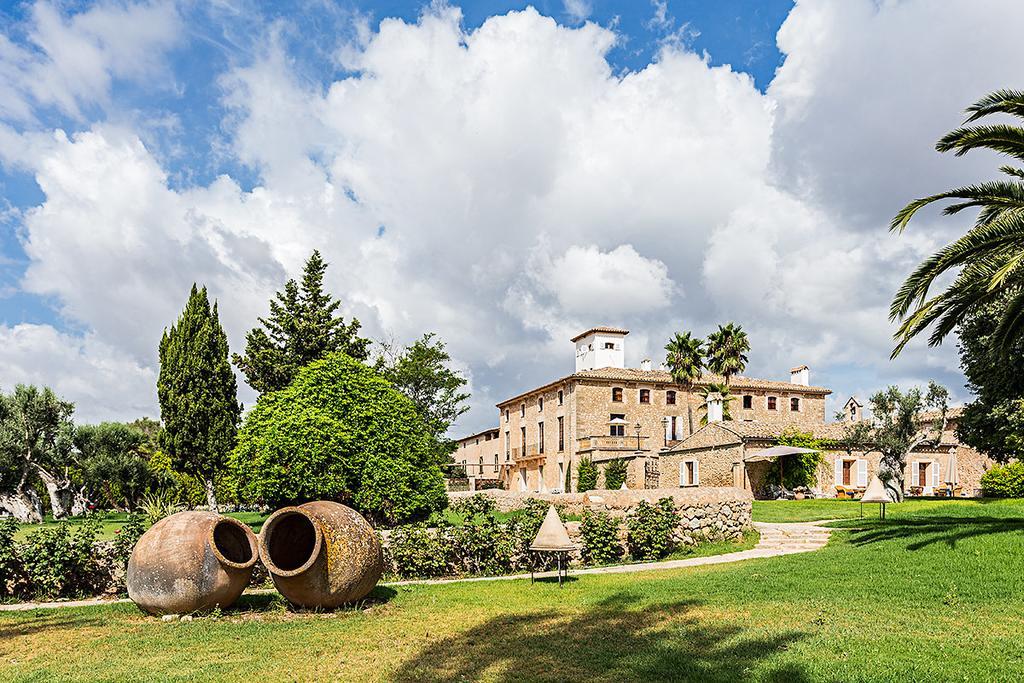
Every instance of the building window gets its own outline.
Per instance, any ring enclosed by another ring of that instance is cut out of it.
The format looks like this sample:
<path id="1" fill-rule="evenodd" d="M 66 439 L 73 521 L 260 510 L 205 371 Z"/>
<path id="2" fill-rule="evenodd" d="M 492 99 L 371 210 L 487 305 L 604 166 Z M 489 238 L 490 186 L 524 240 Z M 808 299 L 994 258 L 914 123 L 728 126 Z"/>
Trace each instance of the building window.
<path id="1" fill-rule="evenodd" d="M 522 425 L 521 430 L 521 448 L 522 456 L 526 456 L 526 427 Z"/>
<path id="2" fill-rule="evenodd" d="M 538 426 L 538 453 L 544 453 L 544 423 L 539 421 Z"/>
<path id="3" fill-rule="evenodd" d="M 559 390 L 557 394 L 558 400 L 558 405 L 563 405 L 563 391 Z"/>
<path id="4" fill-rule="evenodd" d="M 609 350 L 614 350 L 616 345 L 612 342 L 605 342 L 604 345 L 604 349 Z"/>
<path id="5" fill-rule="evenodd" d="M 479 456 L 479 462 L 478 466 L 479 470 L 478 471 L 478 475 L 482 476 L 483 472 L 483 455 Z"/>
<path id="6" fill-rule="evenodd" d="M 777 397 L 769 396 L 767 399 L 767 409 L 771 411 L 777 410 Z"/>
<path id="7" fill-rule="evenodd" d="M 525 415 L 525 408 L 526 406 L 524 402 L 522 405 L 521 403 L 521 417 L 524 417 Z"/>
<path id="8" fill-rule="evenodd" d="M 672 390 L 666 391 L 666 405 L 676 405 L 676 392 Z"/>
<path id="9" fill-rule="evenodd" d="M 750 395 L 744 395 L 742 398 L 742 405 L 743 409 L 748 410 L 752 409 L 753 397 Z"/>
<path id="10" fill-rule="evenodd" d="M 558 426 L 558 451 L 564 451 L 564 418 L 560 416 L 557 418 Z"/>
<path id="11" fill-rule="evenodd" d="M 623 388 L 612 388 L 612 402 L 623 402 Z"/>
<path id="12" fill-rule="evenodd" d="M 508 422 L 509 421 L 510 413 L 509 409 L 505 409 L 504 413 L 505 421 L 506 422 Z"/>
<path id="13" fill-rule="evenodd" d="M 678 439 L 677 432 L 677 416 L 667 416 L 667 427 L 666 440 L 670 441 L 674 441 Z"/>
<path id="14" fill-rule="evenodd" d="M 543 411 L 544 401 L 543 397 L 538 398 L 538 411 L 541 412 Z"/>
<path id="15" fill-rule="evenodd" d="M 679 486 L 683 487 L 690 486 L 699 486 L 699 462 L 696 460 L 685 460 L 680 463 L 679 474 Z"/>
<path id="16" fill-rule="evenodd" d="M 639 389 L 639 402 L 642 404 L 650 404 L 650 389 Z"/>
<path id="17" fill-rule="evenodd" d="M 498 454 L 494 454 L 494 472 L 496 475 L 499 471 L 499 458 Z"/>
<path id="18" fill-rule="evenodd" d="M 510 457 L 510 434 L 507 430 L 505 433 L 505 446 L 506 462 Z"/>
<path id="19" fill-rule="evenodd" d="M 800 411 L 800 397 L 791 397 L 790 402 L 790 410 L 796 412 Z"/>
<path id="20" fill-rule="evenodd" d="M 611 414 L 610 435 L 613 436 L 617 436 L 621 437 L 625 435 L 624 414 Z"/>

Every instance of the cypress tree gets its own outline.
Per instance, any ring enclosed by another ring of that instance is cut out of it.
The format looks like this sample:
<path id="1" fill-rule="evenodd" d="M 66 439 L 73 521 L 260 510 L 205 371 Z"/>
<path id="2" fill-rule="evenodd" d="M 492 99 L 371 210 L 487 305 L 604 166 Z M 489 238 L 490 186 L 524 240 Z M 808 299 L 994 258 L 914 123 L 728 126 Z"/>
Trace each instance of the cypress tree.
<path id="1" fill-rule="evenodd" d="M 170 455 L 175 470 L 195 476 L 204 483 L 208 503 L 213 510 L 217 509 L 213 478 L 224 469 L 227 456 L 234 446 L 241 408 L 237 400 L 236 380 L 228 359 L 228 342 L 219 320 L 217 304 L 210 305 L 205 287 L 199 290 L 194 283 L 185 310 L 176 323 L 164 331 L 159 348 L 160 370 L 158 381 L 158 395 L 164 428 L 160 438 L 161 447 Z"/>
<path id="2" fill-rule="evenodd" d="M 365 361 L 369 354 L 369 340 L 358 336 L 361 325 L 355 317 L 347 324 L 342 317 L 335 315 L 341 303 L 323 290 L 323 280 L 327 265 L 318 251 L 314 251 L 305 265 L 301 285 L 292 278 L 270 303 L 270 317 L 258 319 L 261 325 L 247 332 L 245 355 L 235 354 L 232 359 L 245 376 L 249 386 L 262 393 L 280 390 L 289 385 L 300 369 L 335 352 L 342 352 L 359 361 Z"/>

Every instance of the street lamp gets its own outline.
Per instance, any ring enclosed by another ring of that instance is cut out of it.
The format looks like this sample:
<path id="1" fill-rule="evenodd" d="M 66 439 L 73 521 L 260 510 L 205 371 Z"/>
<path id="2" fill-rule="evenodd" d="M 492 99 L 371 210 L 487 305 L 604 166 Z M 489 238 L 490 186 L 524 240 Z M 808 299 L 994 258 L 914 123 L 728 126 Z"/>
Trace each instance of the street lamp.
<path id="1" fill-rule="evenodd" d="M 663 426 L 664 444 L 667 448 L 669 418 L 668 416 L 664 416 L 661 421 Z"/>
<path id="2" fill-rule="evenodd" d="M 641 451 L 640 437 L 642 426 L 639 422 L 634 427 L 637 437 L 637 451 Z"/>

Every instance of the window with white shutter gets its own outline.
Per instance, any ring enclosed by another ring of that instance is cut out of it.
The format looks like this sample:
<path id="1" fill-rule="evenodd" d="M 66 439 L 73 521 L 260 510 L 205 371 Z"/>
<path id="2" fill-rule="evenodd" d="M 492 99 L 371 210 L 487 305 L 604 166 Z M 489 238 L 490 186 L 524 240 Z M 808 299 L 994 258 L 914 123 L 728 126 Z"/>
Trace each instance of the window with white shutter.
<path id="1" fill-rule="evenodd" d="M 688 469 L 685 461 L 680 463 L 679 468 L 679 486 L 682 487 L 689 485 L 688 478 Z"/>
<path id="2" fill-rule="evenodd" d="M 930 468 L 932 476 L 932 487 L 940 487 L 940 475 L 939 464 L 936 460 L 935 462 L 931 463 Z"/>
<path id="3" fill-rule="evenodd" d="M 919 480 L 919 476 L 920 467 L 919 462 L 911 462 L 910 469 L 910 486 L 920 486 Z"/>
<path id="4" fill-rule="evenodd" d="M 841 486 L 843 479 L 843 463 L 842 458 L 837 457 L 835 462 L 834 475 L 834 482 L 836 486 Z"/>
<path id="5" fill-rule="evenodd" d="M 699 485 L 700 481 L 699 468 L 699 461 L 694 459 L 693 464 L 693 471 L 694 477 L 692 483 L 694 486 Z"/>
<path id="6" fill-rule="evenodd" d="M 857 461 L 857 475 L 858 487 L 866 487 L 868 482 L 867 461 L 866 459 L 861 459 Z"/>

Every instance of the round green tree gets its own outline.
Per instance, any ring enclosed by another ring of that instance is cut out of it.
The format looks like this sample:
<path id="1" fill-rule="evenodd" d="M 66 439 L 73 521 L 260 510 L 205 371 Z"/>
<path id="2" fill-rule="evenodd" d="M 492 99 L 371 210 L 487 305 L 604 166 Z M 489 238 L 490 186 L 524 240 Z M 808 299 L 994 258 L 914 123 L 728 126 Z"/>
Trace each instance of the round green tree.
<path id="1" fill-rule="evenodd" d="M 231 460 L 241 500 L 279 505 L 322 499 L 335 500 L 349 505 L 377 521 L 391 524 L 423 518 L 447 505 L 443 476 L 437 458 L 438 444 L 413 403 L 370 368 L 344 354 L 333 354 L 304 368 L 287 388 L 262 395 L 242 426 Z"/>

